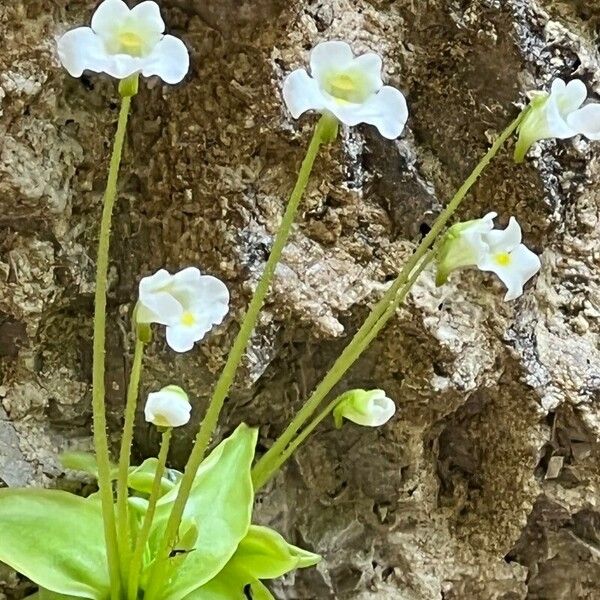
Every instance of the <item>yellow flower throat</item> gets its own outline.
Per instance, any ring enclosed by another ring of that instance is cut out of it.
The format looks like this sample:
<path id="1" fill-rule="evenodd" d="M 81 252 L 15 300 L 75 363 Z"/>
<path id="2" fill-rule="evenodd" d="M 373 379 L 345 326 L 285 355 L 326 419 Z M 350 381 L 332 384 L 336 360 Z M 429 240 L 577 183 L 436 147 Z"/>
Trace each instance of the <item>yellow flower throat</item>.
<path id="1" fill-rule="evenodd" d="M 498 252 L 494 257 L 497 264 L 501 266 L 507 266 L 512 262 L 512 258 L 509 252 Z"/>
<path id="2" fill-rule="evenodd" d="M 133 56 L 139 57 L 143 55 L 144 41 L 138 34 L 126 31 L 119 34 L 118 39 L 121 52 Z"/>

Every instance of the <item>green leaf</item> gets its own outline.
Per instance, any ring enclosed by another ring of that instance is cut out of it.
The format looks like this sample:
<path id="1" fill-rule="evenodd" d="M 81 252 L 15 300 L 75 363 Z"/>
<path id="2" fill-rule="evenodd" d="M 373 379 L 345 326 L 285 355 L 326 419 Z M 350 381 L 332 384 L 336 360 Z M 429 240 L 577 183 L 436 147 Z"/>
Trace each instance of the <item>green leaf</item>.
<path id="1" fill-rule="evenodd" d="M 101 600 L 109 596 L 109 582 L 104 539 L 103 524 L 99 504 L 62 491 L 34 489 L 8 489 L 0 489 L 0 560 L 41 586 L 56 593 Z"/>
<path id="2" fill-rule="evenodd" d="M 250 525 L 254 495 L 250 471 L 256 445 L 257 431 L 241 424 L 231 436 L 219 444 L 200 466 L 184 514 L 184 521 L 196 523 L 198 536 L 194 549 L 185 555 L 185 560 L 181 566 L 177 565 L 177 571 L 164 593 L 162 600 L 179 600 L 212 579 L 227 563 L 246 534 Z M 150 542 L 153 552 L 159 540 L 178 490 L 178 486 L 158 500 L 156 523 Z"/>
<path id="3" fill-rule="evenodd" d="M 271 529 L 262 526 L 252 525 L 246 536 L 240 543 L 228 566 L 251 574 L 257 579 L 271 579 L 279 577 L 295 569 L 313 566 L 321 560 L 320 556 L 291 545 L 278 533 Z"/>
<path id="4" fill-rule="evenodd" d="M 149 458 L 140 465 L 131 470 L 128 477 L 128 486 L 135 491 L 147 494 L 151 493 L 154 478 L 158 461 L 156 458 Z M 175 487 L 175 483 L 163 476 L 161 480 L 161 496 Z"/>
<path id="5" fill-rule="evenodd" d="M 78 471 L 85 472 L 97 479 L 98 473 L 97 462 L 94 454 L 80 451 L 70 451 L 59 454 L 59 460 L 63 468 Z M 115 464 L 111 464 L 111 468 L 110 475 L 113 480 L 117 478 L 118 468 Z"/>
<path id="6" fill-rule="evenodd" d="M 39 592 L 33 596 L 28 597 L 28 599 L 33 598 L 40 600 L 80 600 L 75 596 L 69 596 L 53 592 L 40 588 Z"/>
<path id="7" fill-rule="evenodd" d="M 249 575 L 241 571 L 226 566 L 217 576 L 200 588 L 185 596 L 184 600 L 250 600 L 275 600 L 271 593 L 261 582 Z"/>

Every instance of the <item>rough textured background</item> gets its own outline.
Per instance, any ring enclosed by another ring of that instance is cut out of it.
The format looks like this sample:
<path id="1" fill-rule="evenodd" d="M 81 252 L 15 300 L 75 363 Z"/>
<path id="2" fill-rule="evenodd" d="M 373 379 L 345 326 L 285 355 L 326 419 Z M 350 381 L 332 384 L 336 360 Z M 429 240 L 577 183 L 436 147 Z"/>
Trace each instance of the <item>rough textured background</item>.
<path id="1" fill-rule="evenodd" d="M 305 62 L 308 50 L 318 41 L 335 38 L 351 40 L 357 52 L 373 48 L 384 55 L 387 79 L 406 93 L 412 114 L 405 135 L 397 142 L 382 141 L 370 128 L 356 128 L 321 157 L 243 373 L 228 403 L 219 436 L 227 434 L 241 420 L 261 426 L 261 447 L 267 446 L 318 379 L 419 240 L 420 236 L 496 135 L 516 115 L 525 91 L 543 86 L 554 77 L 578 76 L 600 93 L 600 7 L 586 0 L 162 0 L 170 30 L 183 37 L 192 52 L 192 69 L 184 85 L 172 89 L 150 80 L 134 103 L 115 223 L 111 273 L 108 389 L 113 431 L 118 430 L 129 363 L 129 319 L 138 278 L 164 265 L 172 269 L 194 263 L 226 280 L 234 296 L 231 318 L 194 353 L 179 357 L 167 351 L 161 336 L 152 346 L 144 389 L 180 381 L 198 402 L 198 418 L 265 259 L 314 120 L 289 121 L 278 94 L 282 75 Z M 325 563 L 274 586 L 279 597 L 292 599 L 545 600 L 600 598 L 600 451 L 595 441 L 600 433 L 600 277 L 598 227 L 600 204 L 600 146 L 580 140 L 543 143 L 523 166 L 514 165 L 505 151 L 465 202 L 461 217 L 476 217 L 492 209 L 525 223 L 527 244 L 543 254 L 543 271 L 520 300 L 505 305 L 499 282 L 476 271 L 456 276 L 441 290 L 433 286 L 431 272 L 424 275 L 408 303 L 343 384 L 384 387 L 399 404 L 396 420 L 381 430 L 323 427 L 259 500 L 256 517 L 326 557 Z M 94 2 L 79 0 L 2 0 L 0 10 L 3 51 L 0 55 L 0 481 L 7 485 L 68 485 L 55 459 L 61 448 L 89 448 L 92 287 L 100 203 L 118 106 L 113 83 L 98 75 L 75 81 L 59 68 L 53 38 L 88 19 Z M 0 588 L 8 598 L 21 598 L 25 585 L 0 568 Z M 156 440 L 140 421 L 136 448 L 140 458 L 153 451 Z M 173 453 L 174 466 L 184 461 L 192 428 Z"/>

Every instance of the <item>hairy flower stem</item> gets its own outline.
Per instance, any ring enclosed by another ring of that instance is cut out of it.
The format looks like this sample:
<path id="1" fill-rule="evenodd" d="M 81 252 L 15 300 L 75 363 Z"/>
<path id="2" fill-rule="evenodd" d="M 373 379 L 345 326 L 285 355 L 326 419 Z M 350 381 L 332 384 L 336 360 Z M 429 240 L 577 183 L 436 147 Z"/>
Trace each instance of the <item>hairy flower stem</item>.
<path id="1" fill-rule="evenodd" d="M 399 291 L 409 279 L 413 271 L 432 246 L 471 188 L 507 140 L 515 131 L 527 113 L 527 107 L 501 134 L 436 220 L 430 230 L 406 264 L 388 291 L 372 310 L 368 317 L 309 398 L 267 453 L 258 461 L 253 470 L 253 480 L 257 482 L 266 481 L 280 457 L 300 429 L 310 418 L 333 387 L 337 384 L 359 355 L 354 351 L 378 322 L 396 297 Z"/>
<path id="2" fill-rule="evenodd" d="M 318 122 L 300 170 L 296 184 L 292 193 L 272 247 L 271 252 L 238 333 L 223 370 L 215 388 L 205 416 L 202 422 L 181 480 L 178 494 L 172 509 L 148 585 L 148 600 L 154 600 L 161 592 L 166 567 L 168 563 L 166 559 L 175 542 L 182 515 L 193 484 L 194 479 L 216 427 L 220 413 L 234 379 L 235 375 L 255 326 L 284 247 L 290 234 L 304 192 L 321 145 L 335 137 L 337 130 L 337 123 L 331 115 L 324 115 Z"/>
<path id="3" fill-rule="evenodd" d="M 158 456 L 156 469 L 148 505 L 140 530 L 138 534 L 135 546 L 131 559 L 127 587 L 128 591 L 127 596 L 128 600 L 136 600 L 138 597 L 138 592 L 139 580 L 142 566 L 144 551 L 147 543 L 161 490 L 162 478 L 164 474 L 171 440 L 172 428 L 168 428 L 163 431 L 160 451 Z"/>
<path id="4" fill-rule="evenodd" d="M 98 469 L 98 482 L 101 501 L 112 600 L 119 600 L 121 585 L 117 535 L 113 499 L 113 492 L 110 473 L 110 460 L 106 425 L 105 392 L 105 348 L 106 302 L 110 238 L 112 214 L 117 195 L 117 183 L 131 100 L 131 96 L 123 96 L 104 198 L 99 238 L 96 273 L 95 306 L 93 329 L 93 365 L 92 388 L 93 424 L 94 443 Z"/>
<path id="5" fill-rule="evenodd" d="M 117 518 L 119 550 L 122 582 L 128 581 L 129 575 L 129 566 L 131 562 L 131 539 L 130 524 L 128 516 L 128 480 L 131 450 L 133 440 L 136 410 L 145 343 L 136 336 L 134 355 L 128 386 L 123 433 L 120 450 L 117 483 Z"/>
<path id="6" fill-rule="evenodd" d="M 424 269 L 433 259 L 436 252 L 432 249 L 428 252 L 420 263 L 413 271 L 408 280 L 387 308 L 379 320 L 354 348 L 352 354 L 347 363 L 352 364 L 365 350 L 375 338 L 395 313 L 397 309 L 403 302 L 416 281 Z M 253 482 L 255 491 L 263 487 L 313 431 L 335 408 L 340 400 L 336 397 L 300 432 L 270 466 L 267 470 L 258 475 L 253 472 Z"/>

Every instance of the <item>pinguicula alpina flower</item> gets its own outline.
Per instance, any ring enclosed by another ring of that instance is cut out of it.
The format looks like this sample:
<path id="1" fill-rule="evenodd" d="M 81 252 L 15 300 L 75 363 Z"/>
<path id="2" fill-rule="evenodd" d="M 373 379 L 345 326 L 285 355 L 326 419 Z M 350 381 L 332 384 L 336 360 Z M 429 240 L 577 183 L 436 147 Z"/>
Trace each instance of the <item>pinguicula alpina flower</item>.
<path id="1" fill-rule="evenodd" d="M 61 62 L 68 72 L 75 77 L 80 77 L 85 70 L 106 73 L 118 79 L 125 79 L 137 73 L 147 77 L 156 75 L 169 84 L 179 83 L 187 74 L 189 67 L 189 56 L 187 48 L 181 40 L 171 35 L 164 35 L 165 25 L 158 6 L 154 1 L 144 1 L 130 9 L 123 0 L 104 0 L 98 7 L 91 20 L 91 27 L 80 27 L 67 32 L 58 40 L 58 51 Z"/>
<path id="2" fill-rule="evenodd" d="M 445 237 L 438 254 L 438 271 L 435 282 L 439 285 L 444 283 L 451 272 L 460 268 L 475 266 L 481 270 L 494 272 L 501 280 L 507 288 L 506 301 L 515 299 L 523 294 L 523 285 L 538 272 L 541 266 L 540 258 L 523 244 L 521 228 L 513 216 L 505 230 L 492 229 L 496 213 L 489 213 L 481 219 L 460 223 L 451 227 Z"/>
<path id="3" fill-rule="evenodd" d="M 581 134 L 591 140 L 600 140 L 600 104 L 592 103 L 582 106 L 587 98 L 587 90 L 585 84 L 580 80 L 573 80 L 566 84 L 561 78 L 552 82 L 550 93 L 542 92 L 537 92 L 533 98 L 528 112 L 519 128 L 519 137 L 515 151 L 515 161 L 521 162 L 532 145 L 539 140 L 551 138 L 565 139 Z"/>
<path id="4" fill-rule="evenodd" d="M 187 395 L 183 389 L 174 385 L 169 385 L 156 392 L 149 393 L 144 411 L 146 421 L 153 424 L 158 427 L 178 427 L 186 424 L 190 421 L 191 405 Z"/>
<path id="5" fill-rule="evenodd" d="M 358 424 L 364 426 L 376 427 L 385 424 L 395 414 L 396 408 L 393 400 L 387 397 L 385 392 L 379 389 L 371 390 L 356 389 L 345 393 L 341 396 L 333 412 L 334 421 L 337 428 L 341 428 L 344 418 Z"/>
<path id="6" fill-rule="evenodd" d="M 224 283 L 215 277 L 201 274 L 197 268 L 189 267 L 173 275 L 163 269 L 151 276 L 143 278 L 139 285 L 139 299 L 136 312 L 136 323 L 156 323 L 166 325 L 166 341 L 175 352 L 185 352 L 192 349 L 195 342 L 200 341 L 212 327 L 221 323 L 229 310 L 229 292 Z"/>
<path id="7" fill-rule="evenodd" d="M 480 257 L 477 264 L 478 268 L 485 271 L 491 271 L 497 275 L 507 288 L 507 292 L 504 298 L 505 301 L 513 300 L 522 295 L 524 284 L 540 270 L 541 264 L 539 257 L 523 244 L 521 228 L 515 219 L 511 217 L 508 226 L 503 230 L 493 230 L 484 235 L 484 240 L 488 245 L 488 251 Z"/>
<path id="8" fill-rule="evenodd" d="M 342 123 L 349 126 L 365 123 L 374 125 L 385 138 L 395 139 L 402 133 L 408 117 L 406 100 L 400 91 L 390 86 L 384 86 L 381 77 L 382 61 L 378 54 L 370 53 L 355 57 L 349 45 L 341 41 L 329 41 L 317 45 L 312 51 L 310 57 L 311 76 L 305 69 L 298 69 L 286 77 L 283 87 L 283 97 L 293 117 L 297 118 L 308 110 L 332 114 Z"/>

